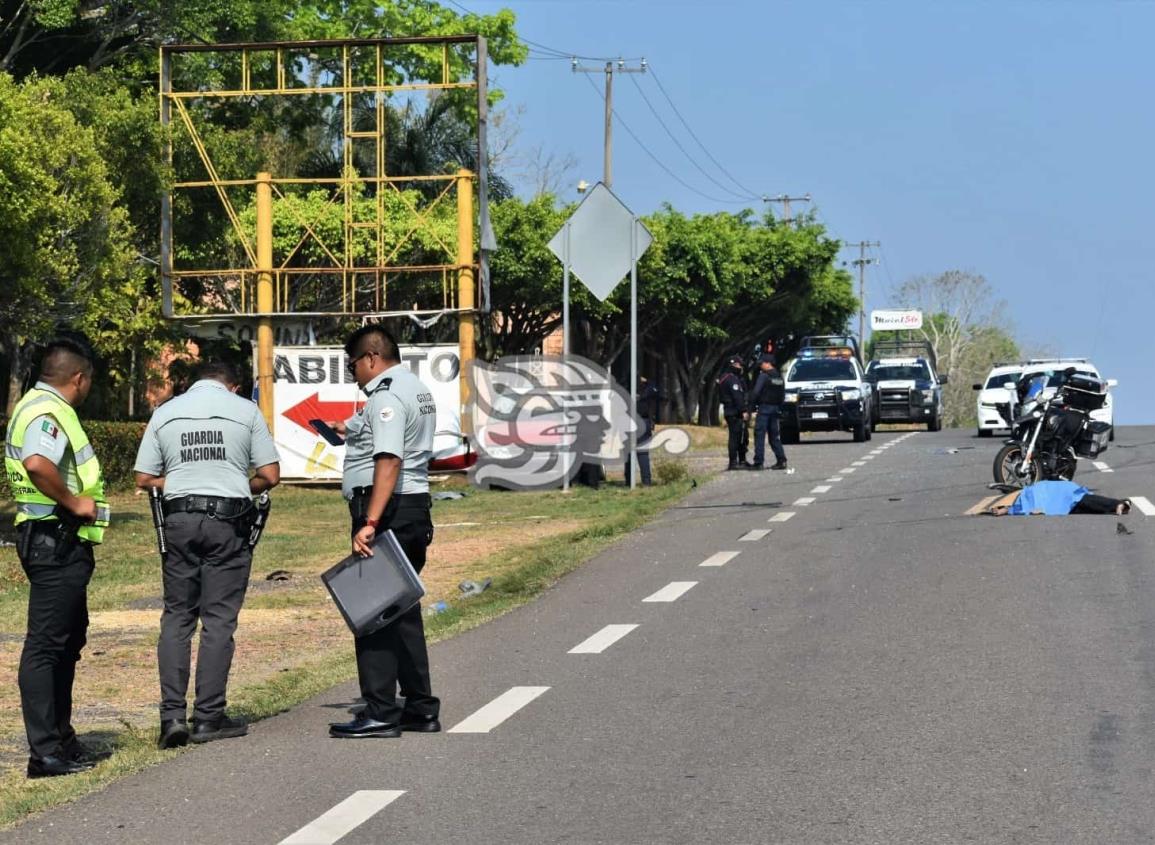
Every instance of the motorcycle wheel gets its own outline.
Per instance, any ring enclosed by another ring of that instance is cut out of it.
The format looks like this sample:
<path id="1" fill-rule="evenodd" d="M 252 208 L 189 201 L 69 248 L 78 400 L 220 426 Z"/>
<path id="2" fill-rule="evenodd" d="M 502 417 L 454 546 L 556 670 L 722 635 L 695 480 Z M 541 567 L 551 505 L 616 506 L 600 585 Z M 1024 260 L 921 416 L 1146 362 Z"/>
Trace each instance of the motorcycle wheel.
<path id="1" fill-rule="evenodd" d="M 1026 486 L 1042 480 L 1043 474 L 1042 466 L 1037 458 L 1033 457 L 1028 468 L 1023 466 L 1024 453 L 1022 445 L 1018 443 L 1012 443 L 1003 447 L 996 456 L 993 467 L 994 480 L 998 483 L 1015 486 Z"/>

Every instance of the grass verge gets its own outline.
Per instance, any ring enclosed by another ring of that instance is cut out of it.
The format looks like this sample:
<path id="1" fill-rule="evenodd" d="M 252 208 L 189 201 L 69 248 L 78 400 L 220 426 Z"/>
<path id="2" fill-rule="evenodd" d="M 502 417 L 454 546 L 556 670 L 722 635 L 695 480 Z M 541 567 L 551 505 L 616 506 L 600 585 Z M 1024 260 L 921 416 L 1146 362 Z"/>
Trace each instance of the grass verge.
<path id="1" fill-rule="evenodd" d="M 473 599 L 451 603 L 448 611 L 425 618 L 430 641 L 442 640 L 490 620 L 528 602 L 624 534 L 644 523 L 689 491 L 688 482 L 629 491 L 618 486 L 605 486 L 597 492 L 579 487 L 569 493 L 520 494 L 478 493 L 465 500 L 442 503 L 435 510 L 435 523 L 455 524 L 452 520 L 518 521 L 563 515 L 582 527 L 575 530 L 546 536 L 481 557 L 468 567 L 467 573 L 495 572 L 493 587 Z M 11 765 L 0 779 L 0 828 L 10 827 L 36 814 L 102 789 L 113 781 L 183 753 L 195 753 L 195 749 L 161 752 L 155 748 L 155 728 L 148 720 L 121 718 L 117 724 L 98 731 L 81 732 L 85 741 L 107 745 L 115 753 L 91 772 L 71 777 L 34 781 L 25 780 L 22 765 Z M 336 649 L 336 654 L 283 667 L 257 682 L 232 686 L 230 710 L 255 721 L 283 712 L 323 691 L 355 676 L 352 643 L 345 631 L 345 647 Z M 138 601 L 142 591 L 137 576 L 128 572 L 127 568 L 109 575 L 108 583 L 95 586 L 97 606 L 112 607 L 135 595 Z M 9 594 L 0 603 L 0 617 L 10 625 L 20 599 Z M 286 491 L 283 497 L 307 510 L 310 496 L 322 495 L 322 491 Z M 275 550 L 278 543 L 294 544 L 293 520 L 288 520 L 284 537 L 269 544 Z M 131 535 L 134 553 L 142 542 L 139 532 L 147 536 L 143 526 Z M 343 547 L 344 539 L 339 531 L 333 542 Z M 82 661 L 77 678 L 87 669 Z M 312 551 L 324 559 L 328 546 L 322 552 Z M 460 522 L 456 525 L 478 525 L 474 522 Z M 295 606 L 284 612 L 299 613 Z M 327 607 L 327 617 L 337 615 Z"/>

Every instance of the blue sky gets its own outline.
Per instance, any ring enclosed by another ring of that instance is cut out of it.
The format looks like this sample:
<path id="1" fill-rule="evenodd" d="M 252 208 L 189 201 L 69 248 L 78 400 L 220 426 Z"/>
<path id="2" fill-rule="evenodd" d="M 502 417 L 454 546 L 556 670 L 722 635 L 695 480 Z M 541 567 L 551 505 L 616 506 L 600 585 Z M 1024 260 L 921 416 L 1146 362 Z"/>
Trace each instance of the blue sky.
<path id="1" fill-rule="evenodd" d="M 646 57 L 684 117 L 716 159 L 751 192 L 812 194 L 822 219 L 839 238 L 881 240 L 880 264 L 868 270 L 868 308 L 890 306 L 887 291 L 912 275 L 958 269 L 984 274 L 1006 306 L 1017 337 L 1029 349 L 1092 357 L 1105 376 L 1117 378 L 1116 411 L 1121 423 L 1155 423 L 1152 326 L 1155 309 L 1151 208 L 1155 200 L 1155 88 L 1155 4 L 1096 2 L 793 2 L 653 0 L 461 0 L 481 13 L 512 7 L 521 36 L 562 51 L 595 56 Z M 493 71 L 510 104 L 523 106 L 520 143 L 578 157 L 570 182 L 602 178 L 602 105 L 599 97 L 566 61 L 534 60 L 521 67 Z M 691 165 L 657 123 L 629 77 L 615 80 L 615 107 L 655 155 L 698 193 L 675 182 L 619 127 L 615 128 L 614 191 L 641 214 L 667 201 L 686 213 L 742 208 L 700 196 L 733 199 Z M 683 130 L 652 78 L 634 77 L 687 150 L 719 183 L 734 188 Z"/>

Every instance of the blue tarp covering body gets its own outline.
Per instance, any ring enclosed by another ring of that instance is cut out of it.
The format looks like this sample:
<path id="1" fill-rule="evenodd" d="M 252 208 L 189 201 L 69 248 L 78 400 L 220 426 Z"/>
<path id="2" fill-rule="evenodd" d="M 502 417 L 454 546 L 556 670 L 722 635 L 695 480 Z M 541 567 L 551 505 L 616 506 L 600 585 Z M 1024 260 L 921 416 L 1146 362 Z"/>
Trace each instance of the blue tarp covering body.
<path id="1" fill-rule="evenodd" d="M 1008 515 L 1019 515 L 1042 514 L 1051 516 L 1060 515 L 1069 515 L 1074 507 L 1090 491 L 1070 481 L 1055 480 L 1039 482 L 1023 488 L 1019 496 L 1008 510 Z"/>

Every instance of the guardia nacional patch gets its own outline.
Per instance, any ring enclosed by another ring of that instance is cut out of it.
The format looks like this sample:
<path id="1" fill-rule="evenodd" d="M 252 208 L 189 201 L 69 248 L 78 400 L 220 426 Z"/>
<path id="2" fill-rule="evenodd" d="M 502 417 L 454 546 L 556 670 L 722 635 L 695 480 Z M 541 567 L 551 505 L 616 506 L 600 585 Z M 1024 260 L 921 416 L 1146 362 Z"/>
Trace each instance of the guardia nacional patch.
<path id="1" fill-rule="evenodd" d="M 59 431 L 58 427 L 49 420 L 45 419 L 42 423 L 42 432 L 54 439 L 58 436 Z"/>

